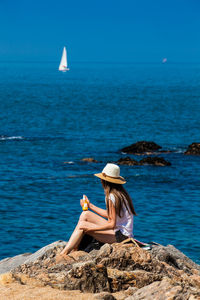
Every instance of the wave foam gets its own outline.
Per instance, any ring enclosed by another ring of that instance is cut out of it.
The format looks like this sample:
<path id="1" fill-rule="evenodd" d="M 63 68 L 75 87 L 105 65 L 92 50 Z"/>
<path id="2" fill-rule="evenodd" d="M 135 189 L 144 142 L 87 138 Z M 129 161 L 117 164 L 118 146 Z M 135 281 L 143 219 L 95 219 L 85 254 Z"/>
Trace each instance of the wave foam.
<path id="1" fill-rule="evenodd" d="M 0 136 L 0 140 L 8 140 L 19 139 L 23 139 L 23 137 L 21 136 L 9 136 L 11 137 L 7 136 Z"/>

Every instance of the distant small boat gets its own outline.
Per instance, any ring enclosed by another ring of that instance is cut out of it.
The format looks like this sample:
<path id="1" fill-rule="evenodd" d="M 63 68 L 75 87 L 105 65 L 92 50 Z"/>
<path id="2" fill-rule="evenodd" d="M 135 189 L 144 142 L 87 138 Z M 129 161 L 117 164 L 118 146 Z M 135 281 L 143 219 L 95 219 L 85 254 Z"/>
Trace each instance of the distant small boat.
<path id="1" fill-rule="evenodd" d="M 63 71 L 64 72 L 69 70 L 67 63 L 67 54 L 66 47 L 64 47 L 63 51 L 62 56 L 59 67 L 59 71 Z"/>
<path id="2" fill-rule="evenodd" d="M 167 58 L 163 58 L 162 63 L 166 63 L 167 62 Z"/>

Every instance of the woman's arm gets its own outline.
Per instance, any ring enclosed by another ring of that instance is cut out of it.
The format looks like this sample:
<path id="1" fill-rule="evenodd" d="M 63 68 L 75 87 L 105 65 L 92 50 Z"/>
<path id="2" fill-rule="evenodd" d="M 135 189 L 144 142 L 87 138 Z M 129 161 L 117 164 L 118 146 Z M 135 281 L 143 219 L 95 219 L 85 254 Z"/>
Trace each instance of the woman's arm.
<path id="1" fill-rule="evenodd" d="M 105 218 L 108 218 L 107 210 L 103 209 L 100 208 L 91 203 L 86 195 L 84 195 L 86 199 L 88 204 L 88 208 L 90 209 L 101 216 Z M 83 206 L 83 199 L 80 200 L 80 205 Z"/>
<path id="2" fill-rule="evenodd" d="M 90 209 L 101 216 L 105 218 L 108 218 L 107 210 L 103 209 L 100 208 L 96 206 L 90 202 L 89 201 L 89 206 L 88 204 L 89 209 Z"/>
<path id="3" fill-rule="evenodd" d="M 94 224 L 90 227 L 91 226 L 84 227 L 86 226 L 81 227 L 80 229 L 84 230 L 84 232 L 93 231 L 102 231 L 112 229 L 114 229 L 116 225 L 116 213 L 115 208 L 111 200 L 109 202 L 109 215 L 108 220 L 106 225 L 102 226 L 94 225 Z"/>

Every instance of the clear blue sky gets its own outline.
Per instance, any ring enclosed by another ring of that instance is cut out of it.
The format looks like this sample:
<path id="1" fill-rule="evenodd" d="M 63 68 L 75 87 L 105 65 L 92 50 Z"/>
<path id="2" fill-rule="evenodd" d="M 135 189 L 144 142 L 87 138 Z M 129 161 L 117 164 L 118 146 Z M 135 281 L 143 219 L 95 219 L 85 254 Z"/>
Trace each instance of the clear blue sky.
<path id="1" fill-rule="evenodd" d="M 173 62 L 200 62 L 200 0 L 105 0 L 0 0 L 0 61 L 9 60 L 45 60 L 56 61 L 60 57 L 63 45 L 67 46 L 69 56 L 71 61 L 91 61 L 150 62 L 159 62 L 164 57 Z"/>

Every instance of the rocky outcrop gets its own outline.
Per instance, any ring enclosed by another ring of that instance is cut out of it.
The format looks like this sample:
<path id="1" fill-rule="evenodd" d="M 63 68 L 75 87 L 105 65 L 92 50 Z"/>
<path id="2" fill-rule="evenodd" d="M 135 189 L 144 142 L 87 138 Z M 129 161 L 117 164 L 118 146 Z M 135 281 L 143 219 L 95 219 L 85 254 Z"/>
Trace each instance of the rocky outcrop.
<path id="1" fill-rule="evenodd" d="M 8 272 L 13 269 L 24 263 L 31 254 L 30 253 L 26 253 L 24 254 L 18 255 L 14 257 L 8 258 L 6 258 L 0 261 L 0 274 L 2 274 Z"/>
<path id="2" fill-rule="evenodd" d="M 84 158 L 80 161 L 86 162 L 93 163 L 98 163 L 98 161 L 91 157 L 89 158 Z"/>
<path id="3" fill-rule="evenodd" d="M 162 148 L 162 147 L 155 143 L 156 142 L 139 141 L 139 142 L 132 144 L 129 146 L 123 148 L 119 151 L 126 153 L 133 154 L 152 154 L 156 152 L 157 151 Z"/>
<path id="4" fill-rule="evenodd" d="M 171 245 L 165 247 L 161 245 L 153 245 L 150 251 L 137 247 L 131 243 L 123 243 L 105 244 L 98 250 L 93 250 L 88 253 L 84 251 L 76 251 L 70 254 L 66 260 L 56 263 L 56 256 L 67 243 L 59 241 L 41 249 L 34 254 L 30 255 L 27 261 L 18 267 L 11 270 L 9 274 L 13 281 L 18 282 L 24 285 L 40 286 L 50 286 L 62 290 L 79 290 L 83 292 L 87 292 L 96 293 L 96 299 L 114 299 L 118 292 L 124 293 L 122 299 L 198 299 L 200 296 L 200 267 Z"/>
<path id="5" fill-rule="evenodd" d="M 120 165 L 137 166 L 149 165 L 160 166 L 170 166 L 171 164 L 171 163 L 167 161 L 163 158 L 161 157 L 157 157 L 158 156 L 154 157 L 148 157 L 141 159 L 143 160 L 137 161 L 129 157 L 120 158 L 116 163 Z"/>
<path id="6" fill-rule="evenodd" d="M 152 300 L 169 299 L 167 300 L 174 299 L 190 299 L 188 298 L 183 298 L 183 288 L 179 285 L 173 285 L 171 281 L 167 278 L 164 278 L 160 281 L 156 281 L 147 286 L 144 287 L 136 291 L 133 295 L 126 298 L 126 300 L 140 300 L 144 299 L 148 300 Z"/>
<path id="7" fill-rule="evenodd" d="M 200 143 L 192 143 L 192 144 L 188 146 L 188 148 L 185 152 L 184 154 L 189 155 L 200 155 Z"/>
<path id="8" fill-rule="evenodd" d="M 58 241 L 45 246 L 33 254 L 31 253 L 26 253 L 9 258 L 6 258 L 0 261 L 0 274 L 2 274 L 10 271 L 23 264 L 31 263 L 37 261 L 35 260 L 40 260 L 43 256 L 43 255 L 49 251 L 50 251 L 56 247 L 58 250 L 63 248 L 66 244 L 66 242 L 62 241 Z"/>
<path id="9" fill-rule="evenodd" d="M 145 157 L 147 158 L 142 158 L 144 159 L 140 160 L 140 165 L 147 165 L 162 166 L 171 166 L 171 163 L 170 162 L 165 160 L 164 158 L 160 157 Z"/>
<path id="10" fill-rule="evenodd" d="M 124 157 L 119 159 L 118 161 L 114 162 L 115 163 L 119 165 L 137 166 L 149 165 L 160 166 L 169 166 L 172 164 L 164 159 L 164 158 L 156 156 L 152 157 L 148 157 L 141 159 L 143 160 L 138 161 L 133 159 L 128 156 L 129 157 Z M 95 163 L 99 162 L 92 158 L 86 158 L 84 159 L 81 160 L 85 162 L 91 162 Z"/>
<path id="11" fill-rule="evenodd" d="M 200 265 L 199 265 L 195 263 L 180 251 L 173 246 L 174 245 L 163 246 L 158 244 L 158 245 L 152 247 L 151 252 L 151 256 L 156 259 L 163 262 L 167 263 L 167 264 L 172 266 L 189 274 L 192 274 L 194 269 L 198 270 L 200 273 Z M 192 269 L 192 273 L 191 271 Z"/>
<path id="12" fill-rule="evenodd" d="M 116 163 L 119 165 L 125 165 L 132 166 L 139 165 L 139 162 L 129 157 L 123 157 L 125 158 L 120 158 Z"/>

